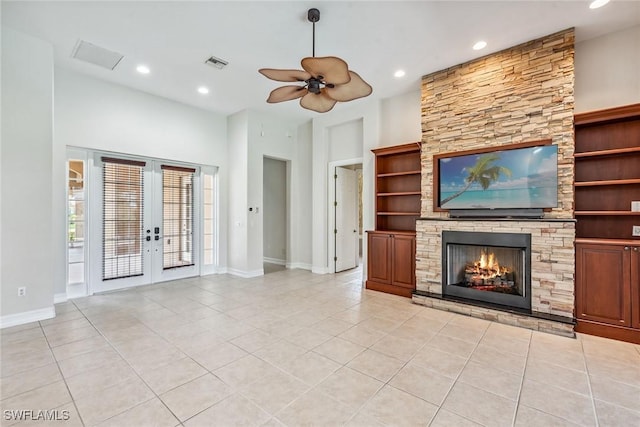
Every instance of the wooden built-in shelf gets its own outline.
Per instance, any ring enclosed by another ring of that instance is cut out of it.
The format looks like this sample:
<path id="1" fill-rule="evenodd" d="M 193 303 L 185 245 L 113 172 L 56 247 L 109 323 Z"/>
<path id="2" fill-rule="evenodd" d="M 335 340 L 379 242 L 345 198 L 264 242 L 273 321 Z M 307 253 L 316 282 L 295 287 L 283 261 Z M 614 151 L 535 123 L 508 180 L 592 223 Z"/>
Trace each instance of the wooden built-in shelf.
<path id="1" fill-rule="evenodd" d="M 403 296 L 410 298 L 415 288 L 415 253 L 416 249 L 415 234 L 416 219 L 420 216 L 421 194 L 421 168 L 420 143 L 415 142 L 396 146 L 373 149 L 375 156 L 375 230 L 367 231 L 367 241 L 368 255 L 366 288 Z"/>
<path id="2" fill-rule="evenodd" d="M 398 176 L 417 175 L 421 174 L 421 170 L 412 170 L 410 171 L 406 171 L 389 173 L 385 173 L 377 174 L 378 179 L 379 178 L 390 177 Z"/>
<path id="3" fill-rule="evenodd" d="M 584 152 L 578 153 L 574 153 L 574 157 L 576 158 L 593 157 L 615 155 L 639 152 L 640 154 L 640 147 L 628 147 L 626 148 L 613 149 L 594 151 Z"/>
<path id="4" fill-rule="evenodd" d="M 576 331 L 640 344 L 640 237 L 632 235 L 633 226 L 640 225 L 640 212 L 630 211 L 631 203 L 640 198 L 640 104 L 575 115 L 575 168 L 574 199 L 576 226 L 575 253 L 576 257 L 575 290 L 575 302 Z"/>
<path id="5" fill-rule="evenodd" d="M 419 216 L 421 212 L 377 212 L 377 215 L 382 216 Z"/>
<path id="6" fill-rule="evenodd" d="M 400 196 L 404 196 L 421 195 L 421 191 L 410 191 L 406 192 L 399 192 L 379 193 L 376 195 L 379 197 L 383 197 Z"/>
<path id="7" fill-rule="evenodd" d="M 598 186 L 617 185 L 640 184 L 640 178 L 635 179 L 631 179 L 609 180 L 587 181 L 579 182 L 575 182 L 574 185 L 576 187 L 589 187 Z"/>
<path id="8" fill-rule="evenodd" d="M 574 216 L 640 216 L 640 212 L 628 211 L 574 211 Z"/>

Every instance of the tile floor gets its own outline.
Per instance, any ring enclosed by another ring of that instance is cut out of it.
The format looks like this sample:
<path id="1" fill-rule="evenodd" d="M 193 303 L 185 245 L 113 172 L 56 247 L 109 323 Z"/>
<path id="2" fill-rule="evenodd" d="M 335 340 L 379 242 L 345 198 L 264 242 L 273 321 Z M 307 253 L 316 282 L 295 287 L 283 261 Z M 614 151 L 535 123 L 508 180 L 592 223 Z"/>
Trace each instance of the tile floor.
<path id="1" fill-rule="evenodd" d="M 216 426 L 249 425 L 446 426 L 640 426 L 640 346 L 587 336 L 569 339 L 502 325 L 414 305 L 410 300 L 361 289 L 359 270 L 333 275 L 316 275 L 300 270 L 285 270 L 249 280 L 224 275 L 196 278 L 74 300 L 56 306 L 57 318 L 2 330 L 1 405 L 3 410 L 57 410 L 57 416 L 68 415 L 68 421 L 34 422 L 37 426 Z M 4 411 L 1 425 L 13 425 Z"/>

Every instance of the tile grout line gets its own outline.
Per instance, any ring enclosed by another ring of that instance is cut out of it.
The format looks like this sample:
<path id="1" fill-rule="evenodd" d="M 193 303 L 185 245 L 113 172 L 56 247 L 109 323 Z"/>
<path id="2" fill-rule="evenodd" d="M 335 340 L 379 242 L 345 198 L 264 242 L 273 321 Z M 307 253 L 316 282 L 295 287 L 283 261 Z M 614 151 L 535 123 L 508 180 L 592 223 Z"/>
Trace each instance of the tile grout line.
<path id="1" fill-rule="evenodd" d="M 525 359 L 525 364 L 522 373 L 519 387 L 516 401 L 516 405 L 513 416 L 512 421 L 512 426 L 515 426 L 519 409 L 520 409 L 520 403 L 521 395 L 527 371 L 527 368 L 531 351 L 531 346 L 533 338 L 533 330 L 529 336 L 527 351 Z"/>
<path id="2" fill-rule="evenodd" d="M 38 322 L 48 346 L 49 346 L 49 349 L 64 383 L 72 403 L 81 422 L 82 426 L 86 426 L 82 416 L 78 408 L 74 397 L 67 383 L 67 379 L 61 369 L 59 363 L 58 359 L 56 358 L 44 328 L 40 322 Z M 76 303 L 71 303 L 77 308 Z M 83 316 L 84 318 L 84 313 L 80 312 Z M 55 304 L 54 309 L 55 311 Z"/>
<path id="3" fill-rule="evenodd" d="M 590 400 L 593 412 L 593 415 L 595 419 L 595 423 L 596 427 L 600 425 L 598 417 L 598 413 L 595 402 L 591 381 L 591 376 L 589 371 L 589 367 L 587 362 L 587 358 L 585 354 L 584 341 L 580 337 L 580 345 L 582 352 L 587 379 L 587 384 L 588 384 Z"/>

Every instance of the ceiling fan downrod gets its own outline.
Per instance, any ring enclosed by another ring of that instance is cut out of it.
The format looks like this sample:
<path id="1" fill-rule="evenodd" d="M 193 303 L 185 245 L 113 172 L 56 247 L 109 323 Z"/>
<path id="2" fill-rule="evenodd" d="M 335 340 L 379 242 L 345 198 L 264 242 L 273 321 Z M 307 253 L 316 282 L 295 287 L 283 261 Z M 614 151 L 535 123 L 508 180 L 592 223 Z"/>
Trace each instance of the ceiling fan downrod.
<path id="1" fill-rule="evenodd" d="M 312 43 L 312 56 L 315 57 L 315 23 L 319 21 L 320 17 L 320 13 L 318 9 L 314 8 L 312 8 L 308 10 L 307 20 L 308 19 L 313 24 Z"/>

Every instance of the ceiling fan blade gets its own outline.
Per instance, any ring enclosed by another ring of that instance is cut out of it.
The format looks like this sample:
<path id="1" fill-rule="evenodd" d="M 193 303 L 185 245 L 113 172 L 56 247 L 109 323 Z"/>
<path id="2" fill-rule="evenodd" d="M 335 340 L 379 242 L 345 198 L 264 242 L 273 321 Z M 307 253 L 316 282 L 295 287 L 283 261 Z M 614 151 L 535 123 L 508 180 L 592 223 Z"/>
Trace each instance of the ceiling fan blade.
<path id="1" fill-rule="evenodd" d="M 324 90 L 317 94 L 309 92 L 305 96 L 300 99 L 300 105 L 304 108 L 315 111 L 321 113 L 327 112 L 331 110 L 337 101 L 327 96 Z"/>
<path id="2" fill-rule="evenodd" d="M 344 84 L 350 81 L 350 77 L 347 63 L 343 60 L 337 57 L 329 56 L 331 57 L 307 57 L 302 59 L 301 64 L 304 69 L 313 76 L 324 82 L 334 84 Z"/>
<path id="3" fill-rule="evenodd" d="M 333 88 L 326 87 L 325 90 L 327 95 L 337 101 L 345 102 L 368 96 L 372 93 L 372 87 L 368 84 L 356 73 L 352 71 L 348 71 L 352 79 L 348 83 L 334 86 Z"/>
<path id="4" fill-rule="evenodd" d="M 268 78 L 277 81 L 288 82 L 305 81 L 312 77 L 308 72 L 300 70 L 278 69 L 262 68 L 257 71 L 262 74 Z"/>
<path id="5" fill-rule="evenodd" d="M 274 89 L 270 94 L 267 100 L 268 103 L 277 103 L 291 100 L 296 99 L 302 97 L 308 93 L 308 91 L 305 86 L 289 85 L 288 86 L 284 86 Z"/>

